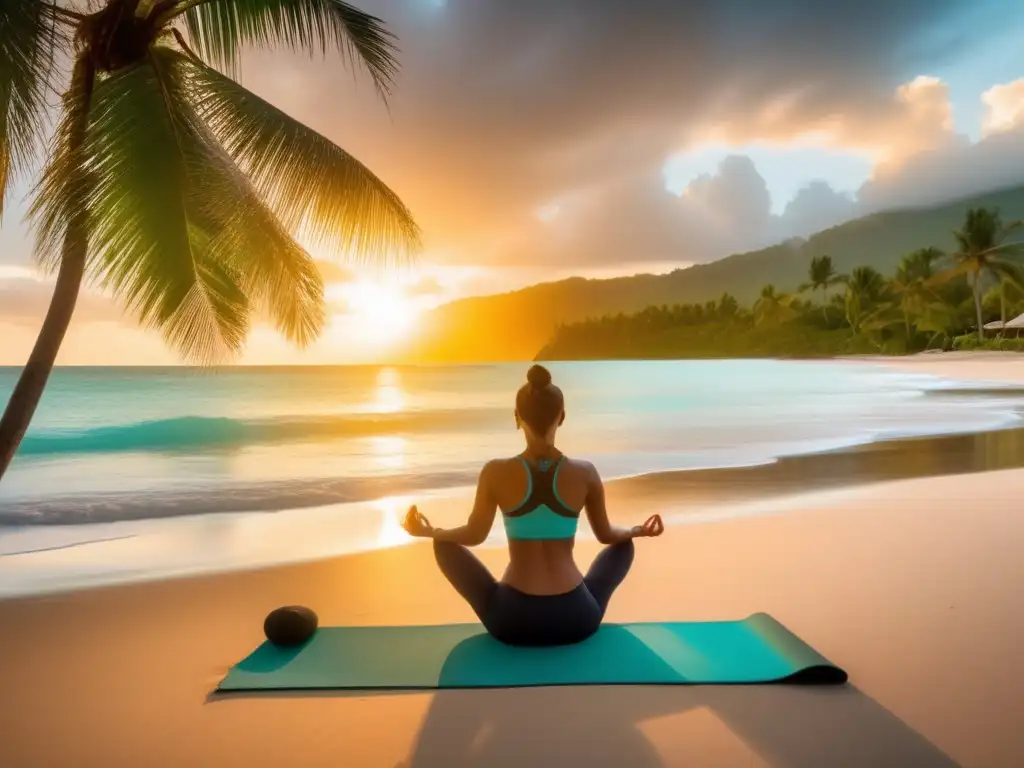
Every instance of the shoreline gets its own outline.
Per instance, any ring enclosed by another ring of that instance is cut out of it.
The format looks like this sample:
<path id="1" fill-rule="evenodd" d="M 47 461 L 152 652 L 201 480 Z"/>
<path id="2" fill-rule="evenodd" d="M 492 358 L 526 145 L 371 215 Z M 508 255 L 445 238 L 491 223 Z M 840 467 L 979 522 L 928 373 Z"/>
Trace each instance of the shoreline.
<path id="1" fill-rule="evenodd" d="M 360 502 L 245 513 L 211 513 L 129 521 L 7 527 L 7 550 L 23 539 L 25 550 L 0 551 L 0 601 L 172 579 L 202 578 L 356 556 L 414 544 L 400 529 L 399 519 L 407 505 L 415 502 L 436 526 L 451 527 L 464 524 L 472 500 L 473 486 L 440 489 L 420 495 L 407 493 Z M 844 448 L 790 456 L 749 466 L 644 473 L 605 482 L 608 504 L 617 523 L 631 527 L 658 510 L 669 527 L 699 525 L 716 520 L 755 517 L 814 504 L 838 491 L 856 494 L 895 481 L 964 476 L 1024 468 L 1024 426 L 1020 426 L 977 432 L 921 437 L 881 439 Z M 202 548 L 211 534 L 221 541 L 221 549 L 182 560 L 180 553 Z M 498 520 L 483 548 L 499 550 L 506 546 Z M 580 541 L 593 540 L 585 517 L 580 525 Z M 238 538 L 250 540 L 248 549 L 230 543 Z M 128 563 L 119 569 L 106 563 Z M 325 546 L 323 537 L 335 537 Z"/>
<path id="2" fill-rule="evenodd" d="M 417 472 L 342 476 L 313 475 L 246 482 L 228 481 L 217 485 L 176 487 L 160 485 L 153 489 L 112 490 L 90 494 L 82 491 L 51 496 L 13 495 L 3 501 L 0 511 L 0 530 L 30 526 L 62 526 L 167 519 L 205 514 L 266 513 L 334 505 L 368 503 L 388 495 L 445 494 L 463 491 L 474 483 L 479 469 L 476 465 L 452 465 Z M 856 451 L 882 441 L 937 439 L 955 435 L 978 434 L 1024 426 L 1024 355 L 1018 368 L 1010 365 L 1005 353 L 951 353 L 959 356 L 937 370 L 933 355 L 923 355 L 923 362 L 879 364 L 879 358 L 835 358 L 833 364 L 866 365 L 875 370 L 901 371 L 928 375 L 938 386 L 920 385 L 919 394 L 925 397 L 945 397 L 953 400 L 956 419 L 929 432 L 917 422 L 907 421 L 902 434 L 852 430 L 841 436 L 757 444 L 747 456 L 739 443 L 724 451 L 710 451 L 645 461 L 636 469 L 616 456 L 592 456 L 609 483 L 624 483 L 639 477 L 680 473 L 735 472 L 809 456 L 846 451 Z M 972 397 L 979 407 L 970 420 L 960 424 L 964 414 L 962 398 Z M 1000 397 L 1020 399 L 1020 403 L 1007 403 L 981 408 L 985 401 Z M 961 360 L 979 361 L 966 375 Z M 141 456 L 164 455 L 143 450 Z M 100 460 L 115 454 L 97 453 Z M 970 381 L 978 381 L 979 387 L 971 389 Z"/>
<path id="3" fill-rule="evenodd" d="M 251 571 L 291 563 L 309 563 L 407 545 L 398 521 L 408 504 L 417 503 L 436 526 L 451 527 L 465 522 L 473 490 L 469 472 L 458 474 L 463 483 L 437 489 L 414 483 L 398 485 L 382 477 L 366 486 L 379 491 L 361 501 L 337 502 L 328 494 L 310 504 L 229 510 L 190 504 L 192 495 L 183 492 L 175 501 L 180 513 L 145 519 L 0 525 L 0 599 L 155 581 Z M 733 466 L 640 472 L 605 481 L 610 510 L 620 524 L 635 525 L 657 510 L 670 526 L 688 526 L 721 519 L 759 516 L 795 504 L 815 503 L 815 497 L 836 490 L 855 490 L 897 480 L 962 475 L 1024 467 L 1024 424 L 1018 412 L 1018 426 L 904 437 L 866 434 L 863 442 Z M 1024 357 L 1019 370 L 1005 353 L 957 353 L 957 360 L 975 360 L 974 378 L 963 374 L 963 362 L 956 363 L 948 387 L 924 390 L 925 397 L 1018 397 L 1024 393 Z M 915 372 L 934 374 L 933 354 L 909 364 Z M 499 523 L 484 546 L 504 547 Z M 876 358 L 848 360 L 847 364 L 878 366 Z M 973 379 L 999 388 L 970 388 Z M 580 538 L 591 536 L 584 520 Z M 62 503 L 74 512 L 74 497 Z"/>

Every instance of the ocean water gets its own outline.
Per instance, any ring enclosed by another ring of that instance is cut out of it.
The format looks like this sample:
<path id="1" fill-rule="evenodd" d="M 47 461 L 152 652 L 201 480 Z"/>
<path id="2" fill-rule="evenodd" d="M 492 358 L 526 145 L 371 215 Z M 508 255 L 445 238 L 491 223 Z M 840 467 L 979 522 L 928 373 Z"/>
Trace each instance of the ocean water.
<path id="1" fill-rule="evenodd" d="M 21 451 L 0 486 L 0 577 L 14 569 L 36 584 L 45 577 L 62 585 L 93 577 L 125 578 L 327 554 L 400 542 L 396 518 L 383 528 L 367 518 L 363 535 L 356 518 L 386 500 L 442 494 L 471 485 L 485 459 L 518 453 L 522 441 L 514 426 L 513 398 L 527 368 L 525 364 L 473 366 L 182 369 L 80 368 L 56 370 Z M 979 392 L 980 387 L 845 363 L 755 361 L 553 363 L 551 370 L 567 396 L 567 418 L 559 443 L 566 453 L 593 461 L 607 479 L 648 473 L 766 464 L 781 457 L 825 451 L 890 438 L 996 429 L 1019 423 L 1020 392 Z M 7 398 L 18 371 L 0 368 L 0 397 Z"/>

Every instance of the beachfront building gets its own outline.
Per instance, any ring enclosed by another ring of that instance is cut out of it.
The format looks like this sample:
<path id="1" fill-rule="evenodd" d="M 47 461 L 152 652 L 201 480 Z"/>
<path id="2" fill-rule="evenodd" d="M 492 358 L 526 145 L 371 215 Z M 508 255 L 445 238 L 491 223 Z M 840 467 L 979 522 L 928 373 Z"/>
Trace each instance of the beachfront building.
<path id="1" fill-rule="evenodd" d="M 1006 322 L 1005 324 L 1001 321 L 996 321 L 988 323 L 983 326 L 985 331 L 998 335 L 1015 338 L 1019 338 L 1022 330 L 1024 330 L 1024 313 L 1015 318 Z"/>

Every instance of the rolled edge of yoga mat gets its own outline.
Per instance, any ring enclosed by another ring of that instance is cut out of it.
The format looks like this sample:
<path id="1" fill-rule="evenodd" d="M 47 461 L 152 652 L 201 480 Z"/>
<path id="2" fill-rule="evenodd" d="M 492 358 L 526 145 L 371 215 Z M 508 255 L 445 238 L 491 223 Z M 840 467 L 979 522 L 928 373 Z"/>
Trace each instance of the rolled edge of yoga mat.
<path id="1" fill-rule="evenodd" d="M 810 685 L 836 685 L 848 682 L 848 675 L 846 671 L 829 661 L 804 641 L 767 613 L 755 613 L 746 619 L 747 624 L 786 658 L 798 671 L 775 682 Z"/>

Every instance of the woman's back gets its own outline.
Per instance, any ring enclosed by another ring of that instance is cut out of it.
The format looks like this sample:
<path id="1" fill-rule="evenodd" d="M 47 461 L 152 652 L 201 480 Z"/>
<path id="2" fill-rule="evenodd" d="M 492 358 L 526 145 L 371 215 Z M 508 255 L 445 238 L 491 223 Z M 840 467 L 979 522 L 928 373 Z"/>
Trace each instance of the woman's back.
<path id="1" fill-rule="evenodd" d="M 571 513 L 578 519 L 586 503 L 591 465 L 561 457 L 551 462 L 542 470 L 537 463 L 523 456 L 490 462 L 488 471 L 492 494 L 506 522 L 510 560 L 502 581 L 528 594 L 547 595 L 566 593 L 579 585 L 583 577 L 573 558 L 575 536 L 560 538 L 516 538 L 516 522 L 529 523 L 528 517 L 543 514 L 551 515 Z M 546 475 L 558 502 L 551 505 L 564 507 L 554 512 L 545 503 L 519 517 L 518 513 L 540 489 Z"/>

